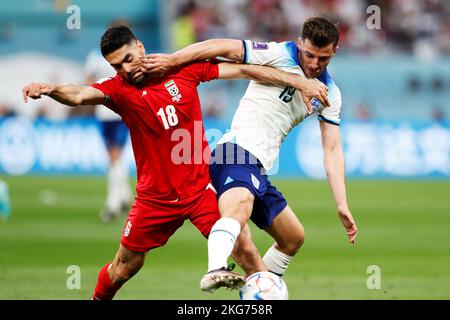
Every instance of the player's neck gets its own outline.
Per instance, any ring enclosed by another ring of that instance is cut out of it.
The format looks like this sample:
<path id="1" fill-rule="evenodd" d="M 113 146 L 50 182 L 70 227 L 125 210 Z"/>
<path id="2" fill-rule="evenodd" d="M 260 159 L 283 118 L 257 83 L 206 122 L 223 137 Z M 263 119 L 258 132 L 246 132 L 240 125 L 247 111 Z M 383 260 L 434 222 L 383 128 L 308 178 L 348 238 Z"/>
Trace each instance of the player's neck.
<path id="1" fill-rule="evenodd" d="M 299 68 L 300 67 L 306 79 L 310 79 L 312 78 L 308 76 L 302 66 L 300 62 Z"/>
<path id="2" fill-rule="evenodd" d="M 305 77 L 305 78 L 309 79 L 311 78 L 307 76 L 305 70 L 303 68 L 301 60 L 301 53 L 299 49 L 298 51 L 297 58 L 298 64 L 302 71 Z"/>

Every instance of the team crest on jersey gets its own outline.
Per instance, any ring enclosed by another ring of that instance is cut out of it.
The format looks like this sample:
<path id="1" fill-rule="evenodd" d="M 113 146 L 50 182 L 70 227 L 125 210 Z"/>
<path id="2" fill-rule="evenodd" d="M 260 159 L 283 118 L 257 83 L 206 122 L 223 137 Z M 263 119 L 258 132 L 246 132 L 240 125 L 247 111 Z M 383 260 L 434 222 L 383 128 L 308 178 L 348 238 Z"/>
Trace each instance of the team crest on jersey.
<path id="1" fill-rule="evenodd" d="M 169 93 L 172 97 L 172 99 L 174 102 L 178 102 L 180 101 L 182 97 L 176 84 L 173 80 L 170 80 L 170 81 L 164 84 L 164 85 Z"/>

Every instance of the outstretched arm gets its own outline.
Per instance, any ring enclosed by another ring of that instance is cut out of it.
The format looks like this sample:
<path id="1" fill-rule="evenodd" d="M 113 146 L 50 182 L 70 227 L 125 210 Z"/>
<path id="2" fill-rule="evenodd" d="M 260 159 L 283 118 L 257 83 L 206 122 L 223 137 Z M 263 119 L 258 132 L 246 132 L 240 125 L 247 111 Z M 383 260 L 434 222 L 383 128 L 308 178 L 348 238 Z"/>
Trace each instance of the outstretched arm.
<path id="1" fill-rule="evenodd" d="M 243 62 L 244 58 L 244 46 L 242 40 L 228 39 L 212 39 L 192 44 L 171 54 L 149 54 L 142 61 L 142 63 L 146 73 L 153 75 L 160 75 L 164 74 L 169 70 L 175 67 L 191 62 L 204 60 L 217 57 L 222 57 L 234 61 Z"/>
<path id="2" fill-rule="evenodd" d="M 243 78 L 260 82 L 292 87 L 301 91 L 303 100 L 306 106 L 310 106 L 310 100 L 312 96 L 317 95 L 321 96 L 323 99 L 327 99 L 327 92 L 326 87 L 321 85 L 320 81 L 315 79 L 306 79 L 298 75 L 280 70 L 272 67 L 255 65 L 250 65 L 230 63 L 219 63 L 219 79 L 234 79 Z"/>
<path id="3" fill-rule="evenodd" d="M 149 54 L 140 61 L 142 72 L 155 76 L 159 76 L 165 74 L 168 70 L 181 65 L 195 61 L 199 61 L 217 57 L 222 57 L 233 61 L 240 62 L 244 61 L 245 52 L 244 45 L 242 40 L 228 39 L 212 39 L 190 45 L 172 54 Z M 313 111 L 310 101 L 313 97 L 317 98 L 325 107 L 329 107 L 328 94 L 328 87 L 319 81 L 301 78 L 295 81 L 296 85 L 294 86 L 285 82 L 281 85 L 293 86 L 301 92 L 304 101 L 309 113 Z M 267 81 L 261 80 L 265 82 L 280 84 L 280 82 Z M 247 79 L 258 80 L 250 77 Z"/>
<path id="4" fill-rule="evenodd" d="M 46 95 L 59 102 L 68 106 L 89 105 L 93 105 L 102 104 L 105 100 L 105 94 L 96 88 L 90 87 L 84 87 L 70 84 L 64 85 L 39 83 L 32 83 L 25 86 L 22 90 L 24 101 L 27 102 L 29 97 L 33 99 L 39 99 L 42 95 Z"/>
<path id="5" fill-rule="evenodd" d="M 356 224 L 348 207 L 347 200 L 345 180 L 345 166 L 342 146 L 340 140 L 340 135 L 339 126 L 321 121 L 320 126 L 321 131 L 324 156 L 324 164 L 328 180 L 336 205 L 339 217 L 346 230 L 348 238 L 351 243 L 355 243 L 357 232 Z"/>
<path id="6" fill-rule="evenodd" d="M 234 39 L 211 39 L 196 43 L 195 43 L 177 51 L 173 54 L 176 62 L 180 64 L 188 62 L 205 60 L 205 59 L 217 57 L 222 57 L 233 61 L 240 62 L 244 62 L 244 53 L 245 53 L 243 41 Z"/>

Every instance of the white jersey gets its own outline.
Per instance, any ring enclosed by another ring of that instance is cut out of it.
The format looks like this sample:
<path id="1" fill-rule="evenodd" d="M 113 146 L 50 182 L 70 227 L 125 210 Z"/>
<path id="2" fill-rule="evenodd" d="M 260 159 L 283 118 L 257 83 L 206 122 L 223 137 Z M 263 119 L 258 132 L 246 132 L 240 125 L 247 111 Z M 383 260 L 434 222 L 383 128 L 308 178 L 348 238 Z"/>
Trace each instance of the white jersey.
<path id="1" fill-rule="evenodd" d="M 107 62 L 98 49 L 96 49 L 91 51 L 88 55 L 86 59 L 85 66 L 85 75 L 91 77 L 96 80 L 109 77 L 115 77 L 116 73 L 113 67 Z M 97 118 L 102 121 L 108 121 L 121 120 L 120 116 L 110 109 L 102 105 L 97 105 L 95 111 Z"/>
<path id="2" fill-rule="evenodd" d="M 251 81 L 235 113 L 231 126 L 231 130 L 224 135 L 218 142 L 220 144 L 228 142 L 236 143 L 254 155 L 262 164 L 267 171 L 271 169 L 278 156 L 282 142 L 291 130 L 308 116 L 307 109 L 298 90 L 288 87 L 259 83 Z M 298 50 L 295 42 L 284 42 L 280 43 L 272 42 L 253 42 L 245 39 L 245 63 L 273 66 L 279 69 L 305 77 L 298 59 Z M 317 78 L 328 86 L 328 97 L 331 107 L 324 108 L 320 103 L 314 108 L 319 120 L 339 125 L 340 121 L 341 97 L 340 91 L 326 70 Z"/>

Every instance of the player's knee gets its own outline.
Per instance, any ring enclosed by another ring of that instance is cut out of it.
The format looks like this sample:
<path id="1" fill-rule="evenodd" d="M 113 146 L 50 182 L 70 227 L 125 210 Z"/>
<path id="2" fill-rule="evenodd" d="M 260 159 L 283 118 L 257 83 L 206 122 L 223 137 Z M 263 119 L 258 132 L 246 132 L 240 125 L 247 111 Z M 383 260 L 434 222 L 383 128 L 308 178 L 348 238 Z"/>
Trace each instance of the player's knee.
<path id="1" fill-rule="evenodd" d="M 280 251 L 290 256 L 293 256 L 298 252 L 302 245 L 302 242 L 297 239 L 292 239 L 291 241 L 287 243 L 282 246 L 280 246 Z"/>
<path id="2" fill-rule="evenodd" d="M 293 246 L 294 255 L 300 249 L 303 244 L 305 240 L 305 231 L 302 225 L 301 227 L 301 224 L 296 233 L 296 235 L 292 242 L 293 242 L 292 246 Z"/>
<path id="3" fill-rule="evenodd" d="M 231 189 L 224 193 L 219 200 L 219 204 L 222 216 L 227 217 L 231 217 L 239 221 L 242 227 L 245 225 L 250 217 L 253 208 L 254 196 L 249 192 L 243 192 L 237 189 Z"/>
<path id="4" fill-rule="evenodd" d="M 302 225 L 300 225 L 298 232 L 297 238 L 299 246 L 298 248 L 300 248 L 303 244 L 305 240 L 305 231 Z"/>
<path id="5" fill-rule="evenodd" d="M 302 246 L 305 240 L 305 232 L 303 227 L 299 227 L 297 231 L 289 237 L 289 239 L 283 243 L 282 244 L 278 244 L 280 248 L 280 251 L 290 256 L 294 256 L 299 250 Z"/>
<path id="6" fill-rule="evenodd" d="M 252 210 L 253 206 L 254 197 L 253 196 L 250 192 L 238 192 L 238 191 L 234 193 L 234 194 L 232 202 L 234 205 L 229 207 L 234 207 L 236 208 L 238 212 L 243 211 L 247 212 Z"/>

